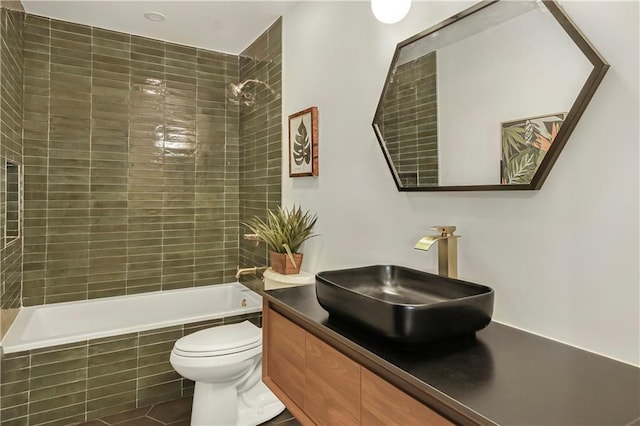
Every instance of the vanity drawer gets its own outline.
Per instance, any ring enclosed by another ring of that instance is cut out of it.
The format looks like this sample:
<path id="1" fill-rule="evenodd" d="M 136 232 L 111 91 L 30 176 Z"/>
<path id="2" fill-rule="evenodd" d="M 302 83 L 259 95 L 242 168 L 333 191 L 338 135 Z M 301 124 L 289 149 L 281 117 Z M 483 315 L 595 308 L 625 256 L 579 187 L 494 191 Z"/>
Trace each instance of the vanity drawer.
<path id="1" fill-rule="evenodd" d="M 304 407 L 305 395 L 305 346 L 306 332 L 302 329 L 276 312 L 271 310 L 268 314 L 268 321 L 263 325 L 268 328 L 264 344 L 265 360 L 267 374 L 293 402 L 301 407 Z"/>
<path id="2" fill-rule="evenodd" d="M 384 426 L 396 425 L 400 426 L 424 424 L 432 426 L 454 425 L 437 413 L 362 366 L 361 368 L 361 391 L 362 425 L 373 426 L 377 425 Z"/>
<path id="3" fill-rule="evenodd" d="M 306 340 L 306 387 L 305 410 L 314 422 L 320 425 L 336 425 L 347 426 L 360 424 L 360 365 L 311 334 L 307 333 Z"/>

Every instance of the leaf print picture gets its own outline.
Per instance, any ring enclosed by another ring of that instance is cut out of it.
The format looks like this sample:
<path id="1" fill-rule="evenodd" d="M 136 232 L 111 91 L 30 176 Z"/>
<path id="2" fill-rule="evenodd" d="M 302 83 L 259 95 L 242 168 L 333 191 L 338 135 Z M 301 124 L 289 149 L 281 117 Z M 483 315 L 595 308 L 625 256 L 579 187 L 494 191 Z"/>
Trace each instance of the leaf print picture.
<path id="1" fill-rule="evenodd" d="M 557 135 L 566 117 L 566 112 L 527 118 L 502 123 L 502 139 L 501 184 L 526 184 L 530 183 Z"/>
<path id="2" fill-rule="evenodd" d="M 298 127 L 297 133 L 295 136 L 293 150 L 293 158 L 296 165 L 300 167 L 304 163 L 307 165 L 311 162 L 311 145 L 309 136 L 305 125 L 304 120 L 300 120 L 300 123 Z"/>
<path id="3" fill-rule="evenodd" d="M 312 107 L 289 116 L 289 177 L 318 176 L 318 114 L 317 107 Z"/>

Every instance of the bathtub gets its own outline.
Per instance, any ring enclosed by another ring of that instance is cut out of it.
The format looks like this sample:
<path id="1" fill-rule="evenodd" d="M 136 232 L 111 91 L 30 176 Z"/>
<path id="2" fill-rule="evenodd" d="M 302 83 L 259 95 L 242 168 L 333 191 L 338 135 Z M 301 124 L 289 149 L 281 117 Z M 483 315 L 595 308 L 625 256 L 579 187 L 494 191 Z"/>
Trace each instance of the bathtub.
<path id="1" fill-rule="evenodd" d="M 262 297 L 238 282 L 199 287 L 112 297 L 83 301 L 59 303 L 22 308 L 1 343 L 2 351 L 6 354 L 131 333 L 258 312 L 262 309 Z"/>

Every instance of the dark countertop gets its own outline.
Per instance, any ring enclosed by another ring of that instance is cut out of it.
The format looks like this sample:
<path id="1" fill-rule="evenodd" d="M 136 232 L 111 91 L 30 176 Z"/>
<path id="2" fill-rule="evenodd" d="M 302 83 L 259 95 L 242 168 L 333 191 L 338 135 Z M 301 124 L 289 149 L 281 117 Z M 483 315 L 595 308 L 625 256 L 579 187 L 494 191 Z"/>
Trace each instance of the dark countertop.
<path id="1" fill-rule="evenodd" d="M 404 350 L 343 322 L 336 321 L 318 304 L 315 294 L 315 285 L 267 291 L 263 295 L 275 308 L 312 332 L 328 338 L 337 348 L 409 393 L 458 422 L 507 425 L 640 425 L 640 368 L 494 322 L 472 336 L 434 343 L 410 350 Z"/>

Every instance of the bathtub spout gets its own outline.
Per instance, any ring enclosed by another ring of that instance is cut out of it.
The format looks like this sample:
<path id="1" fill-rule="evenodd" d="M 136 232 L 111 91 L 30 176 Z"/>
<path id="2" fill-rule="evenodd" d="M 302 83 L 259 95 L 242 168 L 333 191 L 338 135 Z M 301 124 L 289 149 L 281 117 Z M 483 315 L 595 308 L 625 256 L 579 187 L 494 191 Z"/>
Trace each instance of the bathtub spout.
<path id="1" fill-rule="evenodd" d="M 237 272 L 235 276 L 236 279 L 239 279 L 241 275 L 252 274 L 256 274 L 259 272 L 263 272 L 269 267 L 265 266 L 257 266 L 246 268 L 241 268 L 238 266 Z"/>

